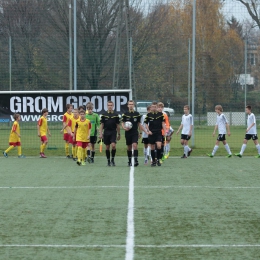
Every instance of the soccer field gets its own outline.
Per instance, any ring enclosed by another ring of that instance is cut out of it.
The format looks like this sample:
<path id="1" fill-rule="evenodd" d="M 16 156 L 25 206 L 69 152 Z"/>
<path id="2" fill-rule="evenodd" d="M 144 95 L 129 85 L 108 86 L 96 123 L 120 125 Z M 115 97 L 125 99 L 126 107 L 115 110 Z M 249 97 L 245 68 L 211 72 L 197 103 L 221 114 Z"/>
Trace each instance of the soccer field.
<path id="1" fill-rule="evenodd" d="M 259 160 L 254 158 L 198 158 L 192 157 L 188 159 L 170 158 L 160 167 L 139 166 L 131 169 L 126 166 L 126 157 L 117 157 L 117 167 L 106 167 L 106 158 L 97 156 L 95 164 L 78 167 L 72 160 L 55 157 L 44 159 L 33 157 L 24 159 L 8 158 L 1 158 L 0 191 L 1 210 L 0 225 L 0 259 L 141 259 L 260 259 L 260 193 Z"/>

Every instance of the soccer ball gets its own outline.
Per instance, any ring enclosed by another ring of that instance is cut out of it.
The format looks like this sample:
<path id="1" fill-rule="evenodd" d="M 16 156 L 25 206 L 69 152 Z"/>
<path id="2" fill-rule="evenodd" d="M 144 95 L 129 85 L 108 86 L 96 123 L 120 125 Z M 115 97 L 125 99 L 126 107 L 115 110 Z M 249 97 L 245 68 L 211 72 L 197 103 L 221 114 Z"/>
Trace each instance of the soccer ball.
<path id="1" fill-rule="evenodd" d="M 128 121 L 126 122 L 125 123 L 125 128 L 130 129 L 132 128 L 132 123 Z"/>

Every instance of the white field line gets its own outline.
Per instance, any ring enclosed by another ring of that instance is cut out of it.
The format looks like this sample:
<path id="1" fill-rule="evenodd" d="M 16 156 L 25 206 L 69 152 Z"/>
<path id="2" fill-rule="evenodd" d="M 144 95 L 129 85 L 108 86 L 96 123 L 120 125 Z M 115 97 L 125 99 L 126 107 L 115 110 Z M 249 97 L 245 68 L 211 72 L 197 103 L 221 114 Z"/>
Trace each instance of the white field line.
<path id="1" fill-rule="evenodd" d="M 133 260 L 134 258 L 134 238 L 135 234 L 134 225 L 134 159 L 132 156 L 132 165 L 130 169 L 129 184 L 129 188 L 128 205 L 127 224 L 127 228 L 126 245 L 125 260 Z"/>
<path id="2" fill-rule="evenodd" d="M 135 248 L 251 248 L 256 248 L 260 247 L 260 244 L 172 244 L 166 245 L 168 244 L 164 245 L 134 245 Z M 59 244 L 61 245 L 55 244 L 57 245 L 51 244 L 0 244 L 0 248 L 16 248 L 14 247 L 21 248 L 52 248 L 127 248 L 127 245 L 72 245 L 66 244 L 68 245 Z"/>
<path id="3" fill-rule="evenodd" d="M 105 186 L 4 186 L 0 187 L 0 189 L 104 189 L 115 189 L 127 189 L 130 187 L 128 186 L 109 186 L 103 185 Z M 236 190 L 239 189 L 243 190 L 252 189 L 260 189 L 260 187 L 255 186 L 249 187 L 251 186 L 233 186 L 235 187 L 229 186 L 191 186 L 162 186 L 158 185 L 156 186 L 136 186 L 133 188 L 138 189 L 228 189 L 232 190 L 232 189 Z"/>
<path id="4" fill-rule="evenodd" d="M 0 187 L 0 189 L 91 189 L 114 188 L 128 188 L 128 186 L 23 186 L 13 186 L 7 187 L 9 186 L 3 186 L 5 187 Z"/>
<path id="5" fill-rule="evenodd" d="M 181 244 L 177 245 L 177 244 L 175 245 L 136 245 L 136 247 L 141 248 L 218 248 L 225 247 L 232 248 L 237 248 L 242 247 L 240 248 L 247 247 L 260 247 L 260 244 L 221 244 L 217 245 L 211 244 L 200 244 L 202 245 L 196 244 L 191 245 L 187 244 Z"/>

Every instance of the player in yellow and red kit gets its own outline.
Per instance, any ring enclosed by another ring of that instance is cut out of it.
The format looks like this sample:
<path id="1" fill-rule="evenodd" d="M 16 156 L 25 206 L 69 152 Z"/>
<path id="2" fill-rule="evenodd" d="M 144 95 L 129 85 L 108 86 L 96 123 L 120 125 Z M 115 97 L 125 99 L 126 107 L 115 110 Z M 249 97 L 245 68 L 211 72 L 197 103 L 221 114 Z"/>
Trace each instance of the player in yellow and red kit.
<path id="1" fill-rule="evenodd" d="M 42 138 L 41 139 L 40 154 L 40 158 L 47 158 L 44 153 L 44 151 L 48 142 L 47 132 L 50 137 L 51 135 L 51 134 L 49 130 L 47 121 L 48 109 L 46 108 L 45 107 L 42 111 L 42 115 L 38 121 L 37 127 L 38 131 L 38 137 Z"/>
<path id="2" fill-rule="evenodd" d="M 86 155 L 86 149 L 90 141 L 91 124 L 89 120 L 85 118 L 85 113 L 87 113 L 83 110 L 81 110 L 80 113 L 80 120 L 76 122 L 74 136 L 74 140 L 76 140 L 78 149 L 77 154 L 78 159 L 77 162 L 78 165 L 86 165 L 85 161 Z"/>
<path id="3" fill-rule="evenodd" d="M 19 114 L 14 114 L 13 117 L 14 121 L 15 120 L 12 127 L 9 138 L 9 148 L 4 151 L 3 154 L 7 159 L 8 155 L 8 152 L 12 150 L 15 147 L 17 147 L 18 153 L 18 158 L 26 158 L 24 157 L 26 156 L 22 155 L 21 142 L 20 128 L 19 123 L 20 119 L 21 119 Z"/>
<path id="4" fill-rule="evenodd" d="M 72 104 L 68 104 L 66 105 L 67 111 L 63 116 L 63 138 L 65 142 L 65 150 L 66 158 L 71 158 L 71 156 L 69 154 L 69 148 L 70 134 L 68 132 L 68 124 L 69 120 L 73 117 L 72 112 L 73 107 Z"/>
<path id="5" fill-rule="evenodd" d="M 70 133 L 70 136 L 69 141 L 72 146 L 72 150 L 73 160 L 76 161 L 77 159 L 76 160 L 77 155 L 77 151 L 76 140 L 73 140 L 73 138 L 75 130 L 76 123 L 80 120 L 79 113 L 78 109 L 73 109 L 73 117 L 69 120 L 68 125 Z"/>

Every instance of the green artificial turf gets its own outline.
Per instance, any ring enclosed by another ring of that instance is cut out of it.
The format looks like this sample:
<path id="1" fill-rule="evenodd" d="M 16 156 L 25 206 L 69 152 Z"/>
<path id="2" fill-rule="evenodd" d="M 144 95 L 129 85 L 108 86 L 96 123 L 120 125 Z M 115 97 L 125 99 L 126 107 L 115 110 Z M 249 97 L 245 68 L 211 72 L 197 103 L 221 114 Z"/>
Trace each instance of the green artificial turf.
<path id="1" fill-rule="evenodd" d="M 78 167 L 73 160 L 51 157 L 46 159 L 34 158 L 18 159 L 13 157 L 0 159 L 1 168 L 0 179 L 0 259 L 125 259 L 126 247 L 129 173 L 130 169 L 126 167 L 127 157 L 116 157 L 116 167 L 106 167 L 106 158 L 101 156 L 96 158 L 96 163 Z M 259 160 L 254 158 L 197 158 L 191 157 L 188 159 L 170 158 L 163 163 L 162 167 L 151 168 L 142 164 L 134 170 L 134 259 L 260 259 L 260 206 L 259 197 L 260 193 Z"/>

